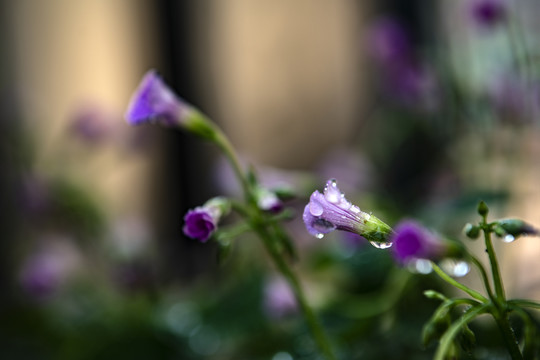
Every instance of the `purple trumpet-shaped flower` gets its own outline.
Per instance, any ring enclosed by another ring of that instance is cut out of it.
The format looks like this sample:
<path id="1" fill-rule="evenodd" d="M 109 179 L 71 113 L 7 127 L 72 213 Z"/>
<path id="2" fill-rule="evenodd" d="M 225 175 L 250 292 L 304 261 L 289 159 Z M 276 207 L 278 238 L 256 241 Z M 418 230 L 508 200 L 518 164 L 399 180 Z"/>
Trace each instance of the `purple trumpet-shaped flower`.
<path id="1" fill-rule="evenodd" d="M 217 228 L 220 218 L 229 211 L 229 201 L 221 197 L 216 197 L 208 201 L 202 206 L 189 210 L 184 217 L 185 224 L 183 228 L 183 231 L 185 235 L 191 238 L 196 239 L 204 243 L 207 241 Z"/>
<path id="2" fill-rule="evenodd" d="M 498 24 L 504 22 L 506 18 L 506 8 L 501 0 L 476 0 L 472 5 L 471 9 L 471 13 L 472 17 L 476 24 L 482 27 L 487 28 L 492 28 Z"/>
<path id="3" fill-rule="evenodd" d="M 215 134 L 215 130 L 209 119 L 194 107 L 184 101 L 175 94 L 163 81 L 155 70 L 150 70 L 145 75 L 132 97 L 125 115 L 127 122 L 132 125 L 137 125 L 150 122 L 158 122 L 163 125 L 176 126 L 186 129 L 204 138 L 212 138 Z"/>
<path id="4" fill-rule="evenodd" d="M 439 236 L 416 222 L 411 220 L 404 220 L 395 227 L 392 239 L 394 245 L 393 250 L 394 257 L 399 264 L 406 265 L 416 260 L 421 259 L 436 261 L 444 257 L 459 257 L 461 252 L 461 248 L 458 243 L 451 242 L 443 239 Z"/>
<path id="5" fill-rule="evenodd" d="M 310 202 L 306 206 L 304 210 L 303 217 L 304 222 L 309 233 L 319 238 L 334 230 L 341 230 L 357 234 L 364 237 L 374 246 L 380 248 L 386 248 L 392 245 L 389 239 L 392 230 L 389 226 L 374 216 L 361 211 L 359 207 L 350 203 L 341 192 L 337 186 L 336 180 L 332 179 L 327 182 L 323 195 L 318 191 L 313 192 L 310 198 Z"/>

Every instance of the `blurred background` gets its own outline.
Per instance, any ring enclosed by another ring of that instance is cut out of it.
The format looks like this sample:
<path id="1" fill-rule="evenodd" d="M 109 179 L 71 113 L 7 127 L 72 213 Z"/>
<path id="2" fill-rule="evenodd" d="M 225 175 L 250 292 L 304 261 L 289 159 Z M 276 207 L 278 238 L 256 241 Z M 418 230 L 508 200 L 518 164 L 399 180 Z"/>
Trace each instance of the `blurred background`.
<path id="1" fill-rule="evenodd" d="M 300 214 L 310 194 L 335 177 L 351 201 L 392 225 L 404 217 L 416 218 L 447 236 L 464 240 L 460 230 L 467 221 L 476 222 L 476 204 L 481 198 L 489 204 L 492 217 L 519 217 L 540 227 L 540 178 L 538 50 L 538 3 L 532 0 L 348 1 L 301 0 L 291 1 L 209 0 L 191 1 L 103 0 L 83 1 L 57 0 L 0 1 L 0 104 L 1 164 L 0 195 L 2 208 L 0 346 L 4 359 L 318 359 L 290 293 L 266 258 L 260 245 L 247 234 L 234 243 L 232 254 L 223 262 L 215 261 L 220 252 L 213 243 L 201 244 L 182 235 L 184 212 L 217 195 L 238 196 L 238 187 L 215 147 L 180 131 L 149 126 L 129 127 L 122 117 L 130 97 L 146 70 L 155 68 L 180 96 L 204 111 L 226 131 L 245 162 L 256 165 L 265 185 L 288 184 L 298 195 L 289 205 Z M 395 267 L 390 254 L 338 233 L 319 240 L 309 237 L 299 215 L 286 226 L 299 249 L 300 259 L 294 266 L 343 359 L 430 359 L 437 344 L 422 345 L 421 329 L 438 303 L 423 298 L 422 291 L 431 288 L 450 292 L 431 275 L 414 273 Z M 539 239 L 524 238 L 512 244 L 497 243 L 509 296 L 540 298 Z M 467 356 L 478 359 L 505 358 L 492 323 L 479 323 L 477 345 Z M 471 273 L 462 280 L 481 288 Z M 467 244 L 482 255 L 482 243 Z"/>

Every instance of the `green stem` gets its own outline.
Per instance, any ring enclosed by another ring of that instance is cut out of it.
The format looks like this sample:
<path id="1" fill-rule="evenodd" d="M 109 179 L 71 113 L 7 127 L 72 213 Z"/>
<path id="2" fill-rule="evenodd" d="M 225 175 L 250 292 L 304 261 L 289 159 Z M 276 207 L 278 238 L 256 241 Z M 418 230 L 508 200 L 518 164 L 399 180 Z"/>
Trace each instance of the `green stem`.
<path id="1" fill-rule="evenodd" d="M 489 224 L 486 223 L 485 217 L 482 225 L 487 253 L 489 258 L 497 300 L 502 303 L 506 301 L 504 289 L 501 278 L 500 271 L 497 258 L 494 249 L 491 238 L 491 230 Z"/>
<path id="2" fill-rule="evenodd" d="M 473 307 L 467 311 L 455 322 L 448 329 L 441 338 L 440 343 L 435 355 L 434 360 L 441 360 L 445 359 L 445 355 L 449 350 L 454 338 L 459 332 L 463 326 L 467 324 L 479 315 L 488 311 L 488 305 L 483 305 L 479 306 Z"/>
<path id="3" fill-rule="evenodd" d="M 244 172 L 232 145 L 221 129 L 212 123 L 213 135 L 212 139 L 219 147 L 223 152 L 229 161 L 234 171 L 237 178 L 241 184 L 248 207 L 237 206 L 237 208 L 245 217 L 249 219 L 251 226 L 262 240 L 265 247 L 279 271 L 284 277 L 292 288 L 293 292 L 315 341 L 321 351 L 328 360 L 336 360 L 329 341 L 322 327 L 311 308 L 308 304 L 303 291 L 297 278 L 282 256 L 277 246 L 279 235 L 273 227 L 274 232 L 269 232 L 269 221 L 265 219 L 256 203 L 254 191 Z"/>
<path id="4" fill-rule="evenodd" d="M 442 270 L 438 265 L 433 262 L 430 262 L 434 270 L 443 280 L 457 288 L 465 292 L 475 299 L 476 299 L 484 303 L 488 301 L 483 295 L 465 285 L 460 283 L 451 277 Z"/>
<path id="5" fill-rule="evenodd" d="M 243 170 L 239 160 L 233 147 L 229 140 L 218 126 L 212 123 L 212 127 L 214 131 L 213 140 L 217 146 L 221 149 L 231 165 L 235 174 L 237 178 L 241 184 L 245 198 L 248 203 L 252 203 L 254 199 L 252 195 L 251 188 Z"/>
<path id="6" fill-rule="evenodd" d="M 321 351 L 328 360 L 335 360 L 336 358 L 333 352 L 329 341 L 321 325 L 310 306 L 308 304 L 304 293 L 296 276 L 281 255 L 275 245 L 274 240 L 264 228 L 258 227 L 256 230 L 259 235 L 262 239 L 264 244 L 274 263 L 280 272 L 288 282 L 292 289 L 296 299 L 305 318 L 309 328 L 316 343 Z"/>
<path id="7" fill-rule="evenodd" d="M 523 307 L 528 307 L 538 309 L 540 309 L 540 303 L 535 302 L 530 300 L 522 299 L 512 299 L 514 300 L 509 300 L 508 303 L 512 305 L 515 305 Z"/>
<path id="8" fill-rule="evenodd" d="M 510 354 L 513 360 L 524 360 L 520 350 L 514 333 L 511 327 L 508 319 L 508 315 L 507 311 L 502 311 L 501 309 L 497 309 L 492 312 L 498 326 L 503 335 L 503 339 Z"/>
<path id="9" fill-rule="evenodd" d="M 486 270 L 482 264 L 476 257 L 471 254 L 469 256 L 470 259 L 475 265 L 477 267 L 481 274 L 486 291 L 490 299 L 493 301 L 495 300 L 487 274 Z"/>

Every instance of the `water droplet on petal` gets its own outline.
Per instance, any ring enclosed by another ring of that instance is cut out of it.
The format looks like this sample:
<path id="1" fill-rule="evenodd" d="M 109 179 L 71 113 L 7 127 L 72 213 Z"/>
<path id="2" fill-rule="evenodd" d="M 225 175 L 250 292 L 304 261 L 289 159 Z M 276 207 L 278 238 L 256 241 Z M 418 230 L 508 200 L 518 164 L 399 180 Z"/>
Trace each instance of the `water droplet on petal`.
<path id="1" fill-rule="evenodd" d="M 510 243 L 516 240 L 516 239 L 513 235 L 509 234 L 505 235 L 502 239 L 502 241 L 506 243 Z"/>
<path id="2" fill-rule="evenodd" d="M 441 261 L 440 265 L 443 270 L 450 275 L 456 277 L 462 277 L 468 274 L 470 270 L 470 265 L 466 261 L 454 259 L 445 259 Z"/>
<path id="3" fill-rule="evenodd" d="M 316 238 L 321 239 L 325 236 L 324 235 L 323 233 L 317 233 L 315 236 Z"/>
<path id="4" fill-rule="evenodd" d="M 324 210 L 323 206 L 318 202 L 317 201 L 313 201 L 309 203 L 309 210 L 312 216 L 320 216 L 323 214 Z"/>
<path id="5" fill-rule="evenodd" d="M 370 241 L 371 245 L 375 247 L 375 248 L 382 249 L 386 249 L 391 247 L 393 243 L 391 242 L 380 242 Z"/>
<path id="6" fill-rule="evenodd" d="M 352 205 L 349 210 L 354 213 L 357 214 L 361 212 L 360 208 L 358 206 L 354 205 Z"/>

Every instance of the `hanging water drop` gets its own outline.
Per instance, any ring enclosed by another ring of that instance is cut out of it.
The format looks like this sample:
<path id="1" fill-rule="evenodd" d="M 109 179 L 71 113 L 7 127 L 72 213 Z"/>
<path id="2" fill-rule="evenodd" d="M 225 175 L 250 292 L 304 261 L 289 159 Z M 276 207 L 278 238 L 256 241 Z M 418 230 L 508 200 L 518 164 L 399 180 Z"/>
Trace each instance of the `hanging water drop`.
<path id="1" fill-rule="evenodd" d="M 506 235 L 502 238 L 502 241 L 506 243 L 510 243 L 516 240 L 516 237 L 512 236 L 514 235 L 508 234 Z"/>
<path id="2" fill-rule="evenodd" d="M 445 259 L 441 261 L 440 265 L 443 270 L 450 275 L 454 277 L 462 277 L 468 274 L 470 270 L 470 266 L 468 262 L 462 260 L 452 259 Z"/>
<path id="3" fill-rule="evenodd" d="M 380 242 L 370 241 L 371 245 L 375 247 L 375 248 L 382 249 L 386 249 L 391 247 L 393 243 L 391 242 Z"/>
<path id="4" fill-rule="evenodd" d="M 323 233 L 317 233 L 315 236 L 316 238 L 321 239 L 325 236 L 324 235 Z"/>

